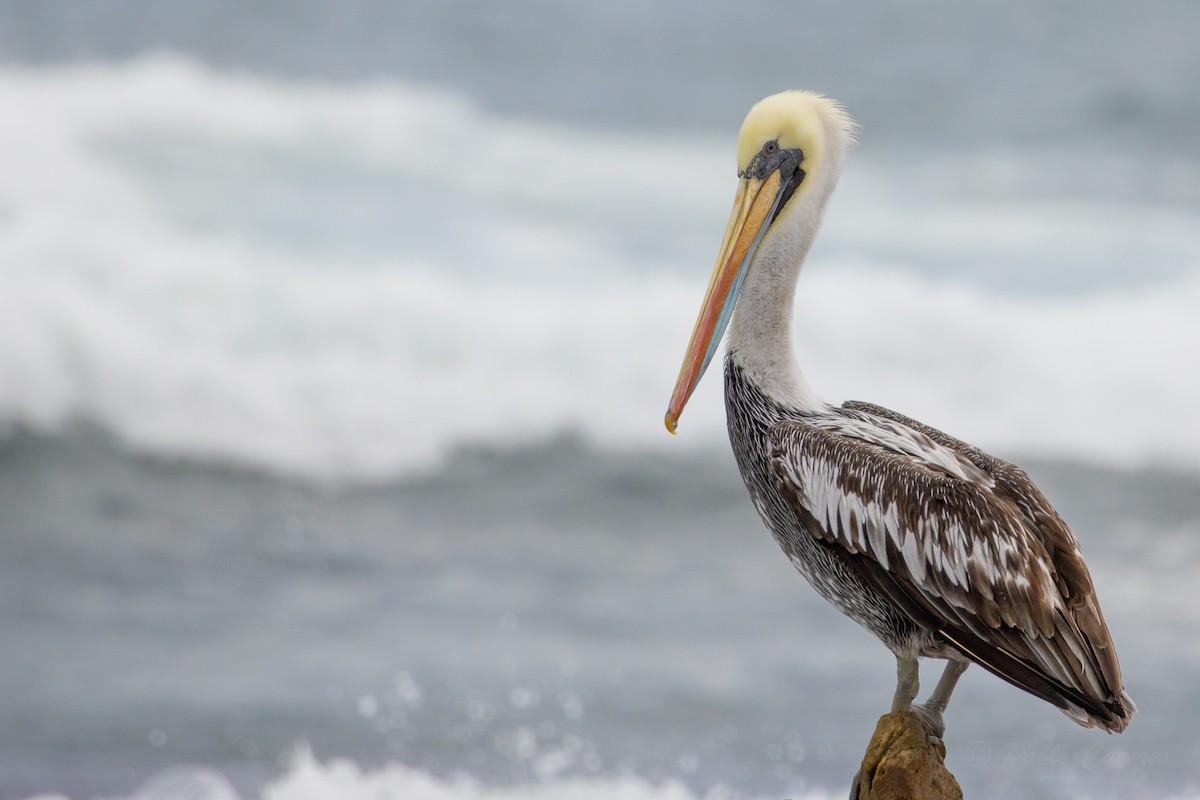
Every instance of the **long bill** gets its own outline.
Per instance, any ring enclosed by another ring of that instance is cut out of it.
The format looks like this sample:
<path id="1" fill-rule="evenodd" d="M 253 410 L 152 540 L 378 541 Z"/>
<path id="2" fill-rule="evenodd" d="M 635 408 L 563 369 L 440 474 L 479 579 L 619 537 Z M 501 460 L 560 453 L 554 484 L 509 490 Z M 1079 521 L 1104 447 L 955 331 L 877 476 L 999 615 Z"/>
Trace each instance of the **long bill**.
<path id="1" fill-rule="evenodd" d="M 666 429 L 674 435 L 678 419 L 718 348 L 733 311 L 737 298 L 755 252 L 774 216 L 782 196 L 782 179 L 779 170 L 762 179 L 746 177 L 740 181 L 729 220 L 716 263 L 665 417 Z"/>

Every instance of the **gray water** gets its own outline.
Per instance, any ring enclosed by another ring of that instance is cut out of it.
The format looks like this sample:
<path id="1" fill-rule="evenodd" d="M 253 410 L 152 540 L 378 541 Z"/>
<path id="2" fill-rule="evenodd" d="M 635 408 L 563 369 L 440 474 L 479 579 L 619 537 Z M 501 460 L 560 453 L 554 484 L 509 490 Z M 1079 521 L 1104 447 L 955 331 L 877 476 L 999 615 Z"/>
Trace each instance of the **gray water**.
<path id="1" fill-rule="evenodd" d="M 384 486 L 330 489 L 214 466 L 126 456 L 94 432 L 81 431 L 65 442 L 13 434 L 3 447 L 0 477 L 5 642 L 0 771 L 5 797 L 53 789 L 75 796 L 124 794 L 161 768 L 185 762 L 213 766 L 248 790 L 279 773 L 296 744 L 306 740 L 318 757 L 349 756 L 366 768 L 393 760 L 446 776 L 464 770 L 501 784 L 533 782 L 565 773 L 681 777 L 700 792 L 720 783 L 767 796 L 844 784 L 891 692 L 894 666 L 886 649 L 831 610 L 795 574 L 750 511 L 727 456 L 687 460 L 605 457 L 569 441 L 512 452 L 462 452 L 439 474 Z M 1191 787 L 1200 745 L 1187 709 L 1196 707 L 1197 622 L 1188 581 L 1197 553 L 1197 479 L 1181 475 L 1118 473 L 1065 464 L 1034 464 L 1033 474 L 1080 531 L 1140 714 L 1122 738 L 1078 729 L 1056 711 L 981 672 L 968 672 L 950 713 L 950 765 L 973 796 L 1062 796 L 1062 787 L 1126 797 L 1157 796 Z"/>
<path id="2" fill-rule="evenodd" d="M 1200 9 L 1186 0 L 1159 0 L 1138 5 L 1023 2 L 958 4 L 933 0 L 885 7 L 865 3 L 765 1 L 737 6 L 714 2 L 549 3 L 538 0 L 504 0 L 500 2 L 347 0 L 334 6 L 314 0 L 263 2 L 252 13 L 233 0 L 178 4 L 154 0 L 119 0 L 81 5 L 63 0 L 6 2 L 0 12 L 0 58 L 34 64 L 126 58 L 156 48 L 194 55 L 217 67 L 346 82 L 392 75 L 464 93 L 497 112 L 620 128 L 651 126 L 728 132 L 749 105 L 770 91 L 809 86 L 849 102 L 870 136 L 909 146 L 921 142 L 951 147 L 1052 142 L 1076 146 L 1095 136 L 1115 146 L 1190 148 L 1200 127 L 1200 56 L 1191 43 L 1200 23 Z"/>

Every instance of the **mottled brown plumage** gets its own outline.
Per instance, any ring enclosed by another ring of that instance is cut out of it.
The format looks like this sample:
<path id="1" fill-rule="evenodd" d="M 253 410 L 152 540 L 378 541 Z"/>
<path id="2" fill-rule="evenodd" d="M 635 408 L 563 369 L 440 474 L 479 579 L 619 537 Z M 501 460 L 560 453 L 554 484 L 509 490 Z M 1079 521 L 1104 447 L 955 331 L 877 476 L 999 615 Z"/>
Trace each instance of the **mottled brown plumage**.
<path id="1" fill-rule="evenodd" d="M 864 403 L 847 403 L 822 420 L 798 417 L 772 425 L 768 437 L 776 488 L 803 520 L 806 532 L 867 562 L 856 572 L 934 631 L 957 651 L 1005 679 L 1052 702 L 1082 724 L 1120 732 L 1135 708 L 1122 688 L 1119 664 L 1079 547 L 1069 528 L 1022 469 L 891 410 Z M 986 480 L 954 474 L 928 459 L 856 437 L 853 426 L 837 431 L 841 418 L 864 422 L 888 420 L 913 433 L 913 441 L 951 450 L 978 468 Z M 837 507 L 816 504 L 831 484 Z M 896 526 L 889 526 L 892 507 Z"/>

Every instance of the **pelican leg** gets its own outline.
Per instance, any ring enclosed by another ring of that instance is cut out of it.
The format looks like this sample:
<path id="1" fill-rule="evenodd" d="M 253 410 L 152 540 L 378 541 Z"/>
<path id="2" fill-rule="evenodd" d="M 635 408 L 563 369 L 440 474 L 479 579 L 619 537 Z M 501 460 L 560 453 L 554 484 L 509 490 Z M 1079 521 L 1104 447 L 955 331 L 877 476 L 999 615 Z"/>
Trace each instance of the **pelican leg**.
<path id="1" fill-rule="evenodd" d="M 897 656 L 897 685 L 893 700 L 891 712 L 917 710 L 911 705 L 919 692 L 919 663 L 917 659 Z M 861 769 L 853 775 L 849 796 L 849 800 L 860 800 Z"/>
<path id="2" fill-rule="evenodd" d="M 891 710 L 892 712 L 909 710 L 919 691 L 919 664 L 917 659 L 897 656 L 897 685 Z"/>
<path id="3" fill-rule="evenodd" d="M 943 713 L 948 704 L 951 695 L 959 679 L 969 666 L 969 662 L 949 659 L 940 679 L 934 690 L 926 702 L 912 707 L 912 711 L 918 715 L 937 738 L 942 738 L 945 731 Z"/>

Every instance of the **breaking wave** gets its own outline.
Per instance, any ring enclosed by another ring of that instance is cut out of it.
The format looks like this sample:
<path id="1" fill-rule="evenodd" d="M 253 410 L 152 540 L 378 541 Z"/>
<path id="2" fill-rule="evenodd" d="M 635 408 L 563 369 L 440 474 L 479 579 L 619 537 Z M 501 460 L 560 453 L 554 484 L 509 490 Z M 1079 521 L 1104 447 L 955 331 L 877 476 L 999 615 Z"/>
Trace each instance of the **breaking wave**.
<path id="1" fill-rule="evenodd" d="M 681 439 L 666 436 L 660 421 L 705 282 L 731 189 L 725 141 L 663 134 L 604 133 L 488 116 L 454 95 L 390 81 L 339 87 L 223 73 L 172 56 L 107 66 L 0 70 L 0 102 L 8 111 L 0 136 L 0 167 L 8 178 L 0 196 L 0 422 L 52 433 L 88 420 L 142 452 L 249 464 L 289 473 L 336 479 L 378 479 L 430 468 L 463 443 L 517 444 L 571 431 L 600 446 L 627 449 L 718 446 L 724 435 L 718 379 L 709 375 L 682 420 Z M 810 381 L 832 399 L 869 399 L 898 409 L 995 450 L 1123 464 L 1165 463 L 1199 469 L 1200 239 L 1187 209 L 1158 198 L 1138 203 L 1095 179 L 1076 194 L 1013 200 L 1023 179 L 1075 168 L 1070 157 L 1023 161 L 1001 155 L 926 157 L 921 183 L 863 147 L 848 175 L 801 284 L 796 336 Z"/>

